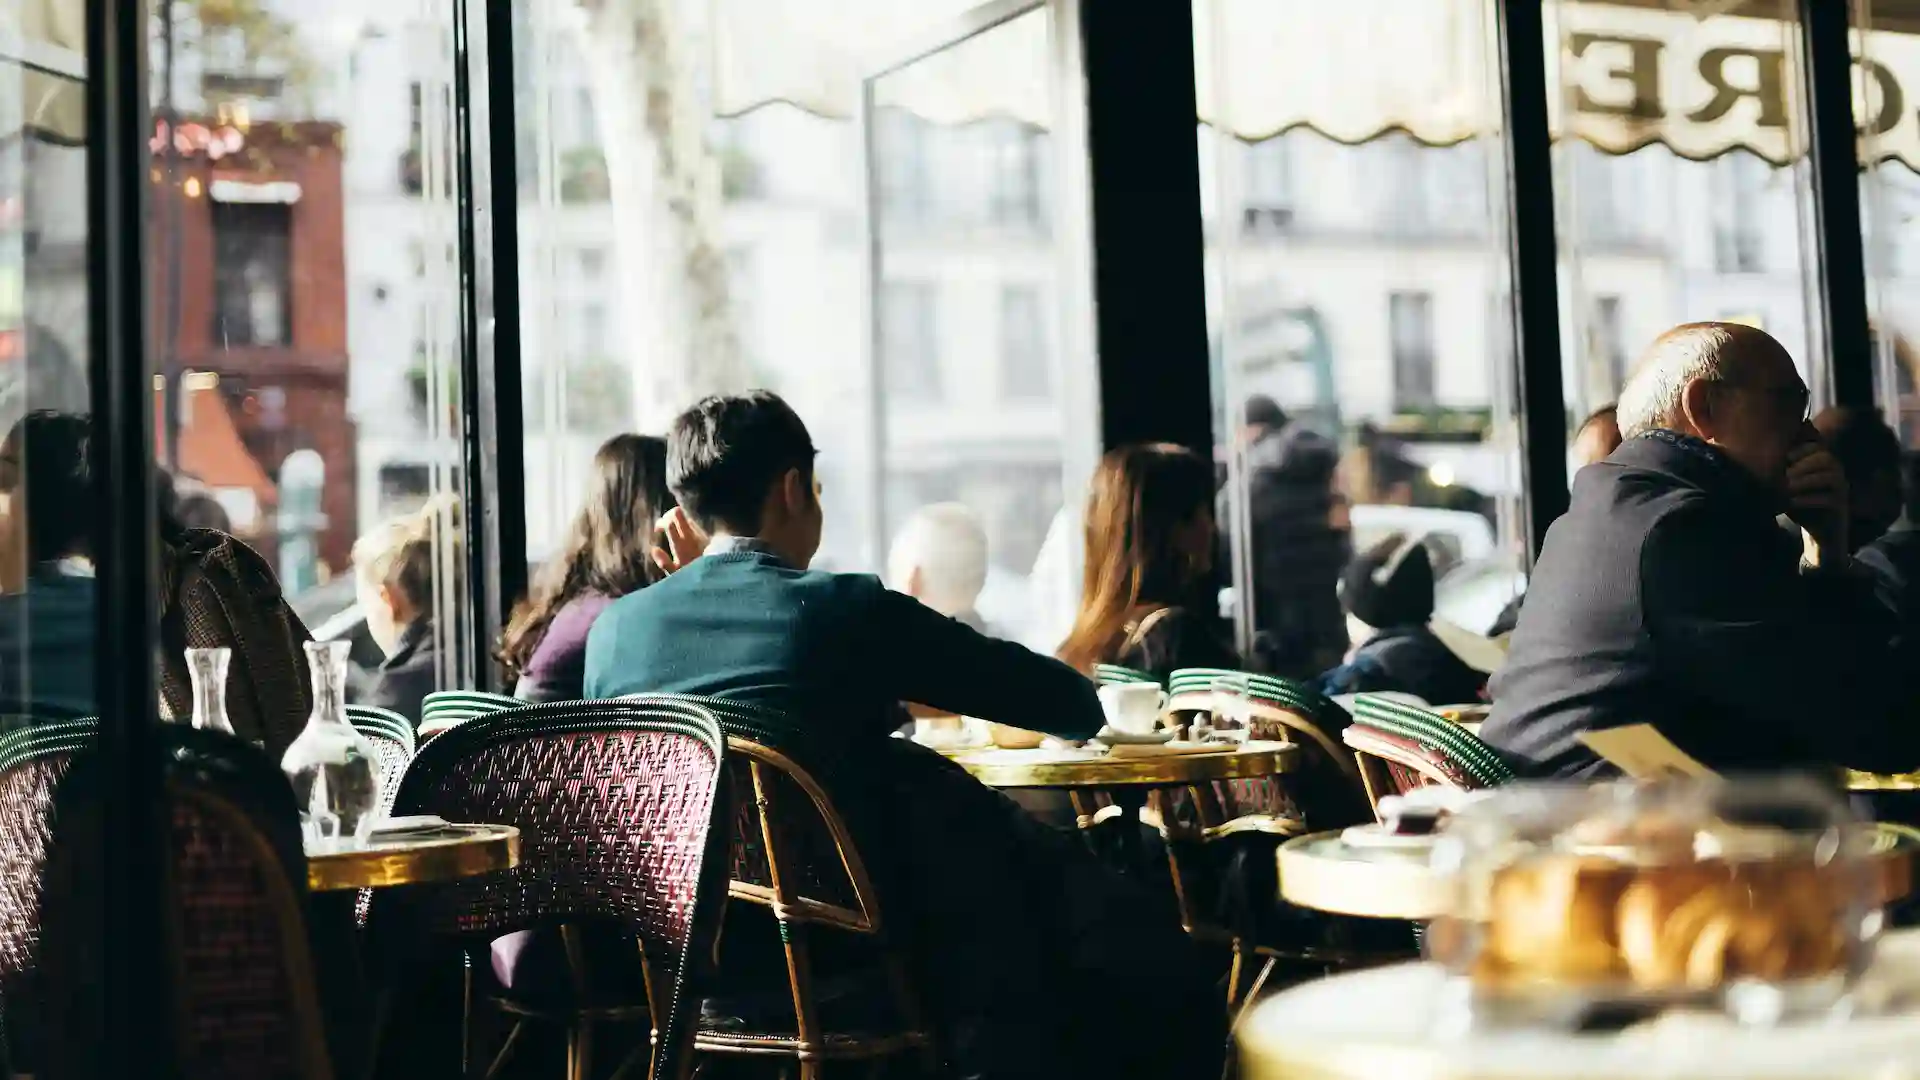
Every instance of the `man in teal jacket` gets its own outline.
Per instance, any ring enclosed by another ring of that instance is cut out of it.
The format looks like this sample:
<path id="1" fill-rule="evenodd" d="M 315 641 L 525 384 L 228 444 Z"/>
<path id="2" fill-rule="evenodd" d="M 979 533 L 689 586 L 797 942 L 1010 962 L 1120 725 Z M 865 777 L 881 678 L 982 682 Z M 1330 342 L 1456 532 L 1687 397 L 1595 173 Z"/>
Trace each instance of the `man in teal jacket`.
<path id="1" fill-rule="evenodd" d="M 662 581 L 618 600 L 595 621 L 587 644 L 585 690 L 590 698 L 660 691 L 713 695 L 772 707 L 788 718 L 785 731 L 753 732 L 821 772 L 889 901 L 889 921 L 914 953 L 943 1047 L 963 1077 L 1211 1076 L 1219 1071 L 1224 1035 L 1217 1000 L 1176 919 L 1145 889 L 1098 864 L 1076 837 L 1048 829 L 941 757 L 889 735 L 904 721 L 903 701 L 1072 738 L 1086 738 L 1103 725 L 1092 683 L 1058 661 L 981 634 L 866 576 L 808 571 L 823 528 L 813 442 L 799 417 L 773 393 L 706 398 L 675 420 L 668 437 L 668 482 L 683 512 L 710 538 L 705 551 Z"/>

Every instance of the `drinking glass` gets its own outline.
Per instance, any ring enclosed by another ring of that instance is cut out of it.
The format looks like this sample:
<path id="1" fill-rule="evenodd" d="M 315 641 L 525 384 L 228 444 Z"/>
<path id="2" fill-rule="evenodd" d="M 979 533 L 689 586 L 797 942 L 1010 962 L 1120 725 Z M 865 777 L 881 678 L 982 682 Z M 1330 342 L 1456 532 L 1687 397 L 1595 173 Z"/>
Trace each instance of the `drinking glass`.
<path id="1" fill-rule="evenodd" d="M 1241 677 L 1223 677 L 1213 680 L 1212 687 L 1211 726 L 1204 741 L 1240 743 L 1247 741 L 1251 723 L 1252 702 L 1246 680 Z"/>

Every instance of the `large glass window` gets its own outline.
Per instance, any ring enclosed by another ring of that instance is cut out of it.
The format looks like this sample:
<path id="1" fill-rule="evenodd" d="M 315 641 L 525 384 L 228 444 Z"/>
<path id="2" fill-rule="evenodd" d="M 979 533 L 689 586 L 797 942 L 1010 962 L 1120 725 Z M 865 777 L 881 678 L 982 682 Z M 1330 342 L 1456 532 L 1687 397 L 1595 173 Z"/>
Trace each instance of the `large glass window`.
<path id="1" fill-rule="evenodd" d="M 1514 593 L 1520 548 L 1512 506 L 1520 487 L 1510 378 L 1512 339 L 1502 191 L 1495 177 L 1502 152 L 1490 35 L 1495 4 L 1481 0 L 1322 3 L 1317 0 L 1195 0 L 1194 10 L 1209 304 L 1221 457 L 1229 475 L 1227 528 L 1235 551 L 1232 598 L 1242 642 L 1259 661 L 1291 674 L 1313 674 L 1338 661 L 1351 641 L 1334 590 L 1348 555 L 1396 533 L 1426 537 L 1439 575 L 1439 615 L 1473 630 L 1486 630 Z"/>
<path id="2" fill-rule="evenodd" d="M 799 0 L 580 5 L 560 0 L 516 0 L 523 375 L 526 395 L 529 555 L 548 558 L 581 499 L 594 446 L 617 431 L 662 432 L 672 417 L 703 394 L 768 387 L 790 400 L 818 442 L 827 526 L 817 566 L 881 572 L 898 527 L 923 504 L 960 500 L 974 511 L 989 538 L 989 566 L 978 612 L 995 628 L 1052 649 L 1033 617 L 1028 578 L 1050 524 L 1088 474 L 1095 454 L 1092 396 L 1066 389 L 1091 385 L 1092 356 L 1061 357 L 1059 328 L 1068 302 L 1059 287 L 1051 18 L 1043 6 L 943 46 L 927 40 L 970 3 L 873 0 L 824 7 Z M 932 51 L 914 62 L 893 64 L 911 40 Z M 567 183 L 585 168 L 597 183 Z"/>
<path id="3" fill-rule="evenodd" d="M 1793 0 L 1749 0 L 1682 7 L 1555 0 L 1546 9 L 1549 100 L 1555 132 L 1555 189 L 1561 258 L 1563 370 L 1570 426 L 1616 397 L 1632 360 L 1660 331 L 1684 321 L 1731 320 L 1758 325 L 1786 345 L 1822 406 L 1831 400 L 1824 330 L 1815 292 L 1817 250 L 1811 245 L 1812 200 L 1797 5 Z"/>
<path id="4" fill-rule="evenodd" d="M 91 564 L 98 531 L 87 500 L 74 498 L 73 470 L 84 467 L 89 389 L 88 193 L 84 123 L 85 63 L 80 24 L 47 20 L 34 4 L 0 3 L 0 119 L 0 294 L 0 714 L 0 731 L 31 717 L 46 719 L 95 715 L 95 597 Z"/>
<path id="5" fill-rule="evenodd" d="M 1855 0 L 1855 112 L 1862 125 L 1861 154 L 1865 167 L 1862 186 L 1864 241 L 1875 352 L 1876 395 L 1908 447 L 1920 447 L 1920 307 L 1920 112 L 1915 109 L 1916 95 L 1920 95 L 1920 5 L 1909 0 Z"/>
<path id="6" fill-rule="evenodd" d="M 159 0 L 149 6 L 153 117 L 149 240 L 150 352 L 162 383 L 156 455 L 177 490 L 219 510 L 195 522 L 223 528 L 264 556 L 296 612 L 316 636 L 354 640 L 358 690 L 369 692 L 388 657 L 423 671 L 434 686 L 470 685 L 473 679 L 459 530 L 433 527 L 425 577 L 407 577 L 418 597 L 386 581 L 358 582 L 355 546 L 363 535 L 362 565 L 398 535 L 389 524 L 422 515 L 457 523 L 460 447 L 457 221 L 454 194 L 452 9 L 422 0 L 353 7 Z"/>

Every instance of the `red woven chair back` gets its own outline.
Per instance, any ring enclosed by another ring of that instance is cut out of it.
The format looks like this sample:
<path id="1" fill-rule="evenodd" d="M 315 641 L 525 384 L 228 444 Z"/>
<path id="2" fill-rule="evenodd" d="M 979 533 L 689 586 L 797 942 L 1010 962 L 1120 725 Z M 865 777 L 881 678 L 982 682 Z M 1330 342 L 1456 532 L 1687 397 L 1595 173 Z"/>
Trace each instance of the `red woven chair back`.
<path id="1" fill-rule="evenodd" d="M 39 1025 L 43 1002 L 39 965 L 44 874 L 52 833 L 52 814 L 57 787 L 70 768 L 76 754 L 91 746 L 97 734 L 97 721 L 85 720 L 29 726 L 0 739 L 0 1007 L 7 1012 L 9 1036 L 28 1036 Z M 12 1050 L 18 1068 L 30 1071 L 33 1052 L 24 1038 L 15 1038 Z"/>
<path id="2" fill-rule="evenodd" d="M 687 985 L 691 960 L 710 953 L 725 894 L 724 826 L 715 828 L 724 806 L 724 743 L 712 714 L 690 704 L 617 700 L 526 706 L 468 720 L 421 746 L 402 783 L 395 812 L 516 826 L 520 831 L 520 864 L 513 870 L 426 889 L 404 901 L 410 917 L 426 932 L 472 939 L 518 930 L 591 921 L 617 924 L 639 938 L 656 1038 L 651 1076 L 676 1077 L 691 1065 L 692 997 Z M 380 926 L 387 897 L 375 895 L 368 925 Z"/>
<path id="3" fill-rule="evenodd" d="M 179 1074 L 186 1077 L 246 1076 L 266 1080 L 330 1080 L 334 1071 L 306 919 L 306 865 L 291 791 L 284 776 L 259 750 L 229 735 L 164 724 L 156 733 L 168 807 L 165 901 Z M 111 868 L 101 867 L 99 775 L 93 755 L 82 752 L 59 789 L 49 864 L 44 972 L 49 998 L 74 1004 L 99 993 L 84 981 L 102 894 L 115 885 Z M 70 1007 L 48 1017 L 45 1042 L 48 1075 L 92 1075 L 107 1034 L 83 1030 L 93 1009 Z"/>
<path id="4" fill-rule="evenodd" d="M 1403 794 L 1416 788 L 1439 785 L 1467 791 L 1480 786 L 1458 763 L 1448 756 L 1411 738 L 1357 721 L 1342 733 L 1342 740 L 1355 752 L 1367 793 L 1378 817 L 1378 803 L 1383 796 Z"/>

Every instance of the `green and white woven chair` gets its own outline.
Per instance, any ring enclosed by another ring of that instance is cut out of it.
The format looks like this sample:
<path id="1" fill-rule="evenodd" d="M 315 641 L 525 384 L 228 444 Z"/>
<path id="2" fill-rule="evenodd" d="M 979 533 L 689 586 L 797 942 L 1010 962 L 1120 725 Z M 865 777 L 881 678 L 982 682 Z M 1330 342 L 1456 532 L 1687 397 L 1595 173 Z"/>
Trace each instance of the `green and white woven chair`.
<path id="1" fill-rule="evenodd" d="M 421 720 L 418 731 L 419 739 L 428 739 L 462 722 L 508 709 L 523 707 L 528 703 L 509 696 L 482 691 L 462 690 L 449 690 L 430 693 L 423 700 Z"/>
<path id="2" fill-rule="evenodd" d="M 1107 664 L 1096 664 L 1093 668 L 1094 680 L 1101 685 L 1122 684 L 1141 684 L 1160 685 L 1160 681 L 1151 673 L 1119 665 Z"/>
<path id="3" fill-rule="evenodd" d="M 1517 778 L 1513 770 L 1491 747 L 1458 725 L 1435 713 L 1383 695 L 1361 694 L 1355 700 L 1355 724 L 1395 737 L 1383 742 L 1388 745 L 1401 741 L 1410 742 L 1438 757 L 1447 774 L 1457 774 L 1470 782 L 1470 786 L 1493 787 L 1511 782 Z M 1366 743 L 1368 732 L 1349 732 L 1348 743 L 1353 746 L 1355 737 Z"/>

